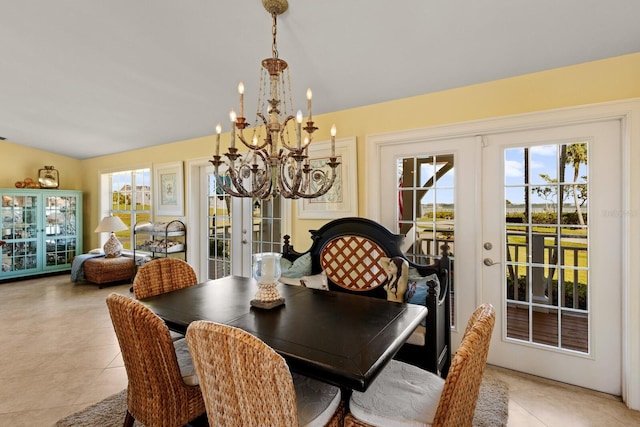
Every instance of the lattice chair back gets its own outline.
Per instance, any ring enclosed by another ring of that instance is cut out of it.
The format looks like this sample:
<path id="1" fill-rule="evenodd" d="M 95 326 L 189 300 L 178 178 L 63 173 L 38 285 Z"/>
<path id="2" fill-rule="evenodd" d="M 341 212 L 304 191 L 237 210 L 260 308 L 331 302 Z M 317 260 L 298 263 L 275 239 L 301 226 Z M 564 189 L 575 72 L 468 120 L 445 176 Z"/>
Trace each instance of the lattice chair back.
<path id="1" fill-rule="evenodd" d="M 348 291 L 359 292 L 366 292 L 374 290 L 385 283 L 387 276 L 380 259 L 388 256 L 378 244 L 369 239 L 354 235 L 345 235 L 330 240 L 323 248 L 320 254 L 320 266 L 326 274 L 328 279 L 338 286 Z"/>

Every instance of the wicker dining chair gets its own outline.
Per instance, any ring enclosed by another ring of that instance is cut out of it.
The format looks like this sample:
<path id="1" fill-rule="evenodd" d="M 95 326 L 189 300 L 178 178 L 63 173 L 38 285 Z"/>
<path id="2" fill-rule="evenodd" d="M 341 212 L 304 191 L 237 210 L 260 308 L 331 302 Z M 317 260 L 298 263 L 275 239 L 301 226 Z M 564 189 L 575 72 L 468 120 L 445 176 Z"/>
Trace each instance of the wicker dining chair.
<path id="1" fill-rule="evenodd" d="M 164 321 L 138 301 L 120 294 L 112 293 L 107 298 L 107 304 L 114 328 L 120 347 L 128 379 L 127 398 L 127 410 L 124 421 L 124 427 L 131 427 L 136 419 L 147 427 L 159 426 L 165 427 L 182 426 L 204 414 L 206 410 L 205 405 L 185 339 L 173 342 Z"/>
<path id="2" fill-rule="evenodd" d="M 462 342 L 454 356 L 446 380 L 414 366 L 393 359 L 365 393 L 354 391 L 350 400 L 350 411 L 345 418 L 344 427 L 352 427 L 422 425 L 453 427 L 471 427 L 495 321 L 495 309 L 489 304 L 483 304 L 476 309 L 469 320 Z"/>
<path id="3" fill-rule="evenodd" d="M 134 295 L 137 299 L 141 299 L 180 289 L 197 284 L 197 277 L 195 272 L 191 266 L 185 261 L 175 258 L 158 258 L 143 265 L 138 269 L 133 282 L 133 291 Z"/>
<path id="4" fill-rule="evenodd" d="M 285 359 L 257 337 L 237 328 L 206 321 L 195 321 L 190 324 L 186 333 L 187 341 L 200 382 L 207 410 L 209 425 L 218 427 L 255 426 L 342 426 L 344 409 L 339 388 L 301 375 L 291 374 Z"/>

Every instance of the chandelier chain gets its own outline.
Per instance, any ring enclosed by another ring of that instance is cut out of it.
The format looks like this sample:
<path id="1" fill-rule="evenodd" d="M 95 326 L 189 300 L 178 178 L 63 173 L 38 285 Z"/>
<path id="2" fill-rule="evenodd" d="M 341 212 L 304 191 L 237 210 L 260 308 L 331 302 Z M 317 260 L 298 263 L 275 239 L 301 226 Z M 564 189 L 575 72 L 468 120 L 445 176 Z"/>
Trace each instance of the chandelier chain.
<path id="1" fill-rule="evenodd" d="M 274 12 L 272 12 L 272 54 L 273 58 L 278 58 L 277 41 L 277 14 Z"/>

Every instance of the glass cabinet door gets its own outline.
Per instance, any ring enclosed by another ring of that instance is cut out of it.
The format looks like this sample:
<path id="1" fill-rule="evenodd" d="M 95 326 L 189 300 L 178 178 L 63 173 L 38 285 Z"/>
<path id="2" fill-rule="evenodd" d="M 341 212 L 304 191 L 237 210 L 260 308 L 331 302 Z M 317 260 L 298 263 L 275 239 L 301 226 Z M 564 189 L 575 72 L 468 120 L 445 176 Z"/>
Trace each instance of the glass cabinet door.
<path id="1" fill-rule="evenodd" d="M 44 198 L 45 202 L 44 210 L 45 214 L 44 225 L 46 253 L 45 258 L 45 267 L 49 267 L 70 264 L 76 253 L 76 231 L 77 233 L 76 209 L 78 201 L 76 196 L 66 196 L 48 195 Z"/>
<path id="2" fill-rule="evenodd" d="M 38 269 L 37 237 L 38 223 L 38 195 L 3 195 L 1 208 L 2 218 L 2 230 L 0 252 L 2 259 L 2 272 L 18 272 Z"/>

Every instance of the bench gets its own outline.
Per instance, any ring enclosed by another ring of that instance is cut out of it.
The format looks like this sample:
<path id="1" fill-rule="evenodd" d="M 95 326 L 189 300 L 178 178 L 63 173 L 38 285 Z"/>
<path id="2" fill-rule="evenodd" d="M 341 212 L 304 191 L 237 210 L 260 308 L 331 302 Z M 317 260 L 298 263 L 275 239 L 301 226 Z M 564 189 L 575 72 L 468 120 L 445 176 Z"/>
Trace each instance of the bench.
<path id="1" fill-rule="evenodd" d="M 433 264 L 425 265 L 414 263 L 405 256 L 400 249 L 404 236 L 393 233 L 384 226 L 366 218 L 349 217 L 331 221 L 317 230 L 311 230 L 312 246 L 305 252 L 297 252 L 290 243 L 290 236 L 284 236 L 282 257 L 292 262 L 305 256 L 311 258 L 311 275 L 326 274 L 327 285 L 330 291 L 357 293 L 366 297 L 387 298 L 388 277 L 385 265 L 392 258 L 399 258 L 408 265 L 414 276 L 425 278 L 424 284 L 426 296 L 424 300 L 428 313 L 425 325 L 418 327 L 412 336 L 395 357 L 437 374 L 446 377 L 450 364 L 451 355 L 450 332 L 450 268 L 448 254 L 448 247 L 444 245 L 441 253 Z M 415 290 L 416 280 L 412 281 Z M 437 280 L 433 279 L 435 273 Z"/>
<path id="2" fill-rule="evenodd" d="M 109 283 L 123 281 L 131 281 L 134 273 L 134 259 L 130 257 L 121 256 L 112 258 L 102 257 L 98 257 L 85 260 L 83 265 L 84 271 L 84 277 L 86 281 L 98 284 L 100 288 Z"/>

